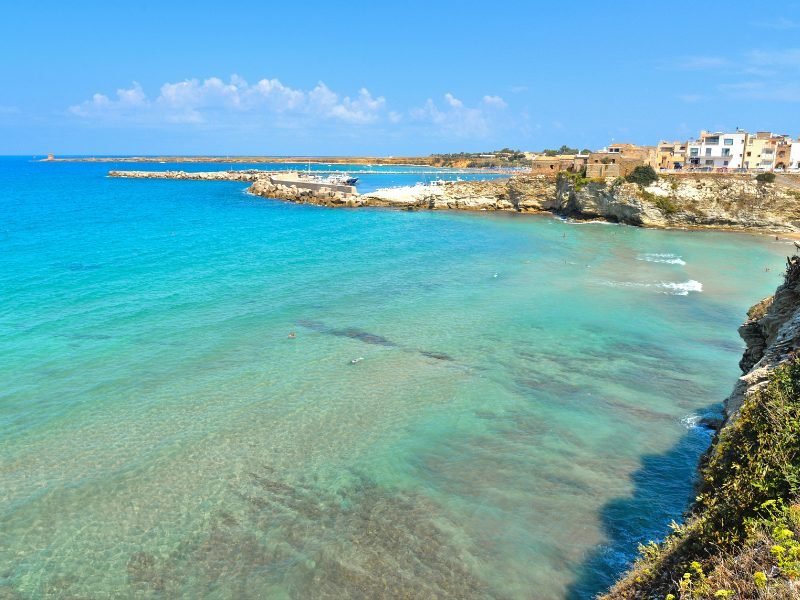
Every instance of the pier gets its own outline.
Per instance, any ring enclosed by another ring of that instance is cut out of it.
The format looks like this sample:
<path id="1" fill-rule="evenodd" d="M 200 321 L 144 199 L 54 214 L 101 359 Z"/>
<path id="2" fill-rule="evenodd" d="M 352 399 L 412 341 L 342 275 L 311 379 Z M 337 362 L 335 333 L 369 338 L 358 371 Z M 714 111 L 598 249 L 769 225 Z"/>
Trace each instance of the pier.
<path id="1" fill-rule="evenodd" d="M 259 195 L 297 202 L 338 205 L 354 205 L 360 199 L 355 186 L 314 180 L 294 171 L 234 170 L 205 172 L 177 171 L 129 171 L 113 170 L 108 173 L 108 177 L 136 179 L 153 179 L 249 182 L 253 184 L 248 190 Z"/>

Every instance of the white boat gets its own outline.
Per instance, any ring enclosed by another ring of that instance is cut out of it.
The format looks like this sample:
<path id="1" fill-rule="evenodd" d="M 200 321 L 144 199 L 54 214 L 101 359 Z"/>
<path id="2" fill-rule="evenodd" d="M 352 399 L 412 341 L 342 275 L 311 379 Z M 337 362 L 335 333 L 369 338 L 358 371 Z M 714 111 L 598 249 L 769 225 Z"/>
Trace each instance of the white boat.
<path id="1" fill-rule="evenodd" d="M 311 172 L 306 172 L 301 175 L 301 178 L 317 183 L 336 185 L 342 185 L 355 186 L 359 178 L 350 176 L 346 173 L 338 174 L 333 174 L 325 176 L 316 175 Z"/>

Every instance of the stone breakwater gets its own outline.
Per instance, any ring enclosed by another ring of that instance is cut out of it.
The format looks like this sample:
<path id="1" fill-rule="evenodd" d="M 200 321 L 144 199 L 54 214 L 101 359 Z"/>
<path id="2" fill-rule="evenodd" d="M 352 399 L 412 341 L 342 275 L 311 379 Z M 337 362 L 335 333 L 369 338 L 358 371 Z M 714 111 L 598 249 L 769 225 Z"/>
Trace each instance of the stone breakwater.
<path id="1" fill-rule="evenodd" d="M 151 179 L 193 180 L 212 181 L 230 181 L 255 182 L 259 177 L 263 176 L 263 171 L 255 170 L 235 170 L 200 172 L 174 171 L 132 171 L 112 170 L 108 173 L 108 177 L 127 178 Z"/>
<path id="2" fill-rule="evenodd" d="M 363 194 L 341 192 L 334 189 L 307 190 L 301 185 L 286 185 L 277 181 L 273 174 L 257 170 L 207 172 L 163 171 L 110 171 L 111 177 L 180 179 L 251 182 L 249 193 L 269 198 L 334 207 L 389 207 L 410 210 L 454 210 L 532 212 L 549 212 L 576 219 L 600 219 L 645 227 L 687 227 L 747 230 L 774 233 L 800 232 L 800 177 L 785 176 L 775 183 L 760 183 L 748 175 L 702 174 L 661 176 L 654 184 L 643 188 L 620 179 L 583 180 L 579 178 L 522 175 L 486 181 L 466 181 L 383 189 Z"/>

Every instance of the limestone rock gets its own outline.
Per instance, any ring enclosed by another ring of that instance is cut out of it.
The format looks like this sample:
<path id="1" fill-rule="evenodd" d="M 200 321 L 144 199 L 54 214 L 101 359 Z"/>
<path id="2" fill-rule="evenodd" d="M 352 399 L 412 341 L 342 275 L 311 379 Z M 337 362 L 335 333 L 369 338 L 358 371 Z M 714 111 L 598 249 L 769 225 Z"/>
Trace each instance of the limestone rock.
<path id="1" fill-rule="evenodd" d="M 800 349 L 800 259 L 795 258 L 790 262 L 785 281 L 777 290 L 774 296 L 763 300 L 750 309 L 747 320 L 739 329 L 740 335 L 746 343 L 746 349 L 740 362 L 740 367 L 744 374 L 739 380 L 726 402 L 726 412 L 730 418 L 737 414 L 746 395 L 764 385 L 770 373 L 793 353 Z"/>

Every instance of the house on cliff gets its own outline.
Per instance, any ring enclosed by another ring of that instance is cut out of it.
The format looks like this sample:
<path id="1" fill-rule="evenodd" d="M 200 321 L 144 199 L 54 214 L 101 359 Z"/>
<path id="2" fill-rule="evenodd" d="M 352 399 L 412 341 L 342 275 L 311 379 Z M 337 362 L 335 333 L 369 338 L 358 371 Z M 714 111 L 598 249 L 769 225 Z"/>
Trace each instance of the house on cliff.
<path id="1" fill-rule="evenodd" d="M 788 169 L 800 169 L 800 138 L 797 140 L 792 142 L 790 152 Z"/>
<path id="2" fill-rule="evenodd" d="M 561 154 L 553 155 L 541 154 L 534 156 L 531 160 L 531 174 L 545 175 L 549 174 L 554 175 L 562 171 L 575 172 L 580 172 L 586 166 L 589 154 Z"/>
<path id="3" fill-rule="evenodd" d="M 658 169 L 665 169 L 669 170 L 682 168 L 686 162 L 687 142 L 675 141 L 669 141 L 661 140 L 657 147 L 657 156 L 656 161 Z"/>
<path id="4" fill-rule="evenodd" d="M 691 141 L 687 144 L 688 154 L 688 162 L 690 167 L 710 170 L 728 170 L 746 168 L 744 164 L 745 152 L 745 147 L 748 135 L 745 131 L 738 130 L 732 133 L 718 132 L 710 132 L 702 130 L 698 140 Z"/>
<path id="5" fill-rule="evenodd" d="M 657 150 L 655 146 L 640 146 L 626 143 L 610 144 L 607 148 L 589 154 L 586 167 L 586 176 L 592 178 L 625 176 L 629 174 L 638 166 L 647 165 L 657 168 Z"/>

